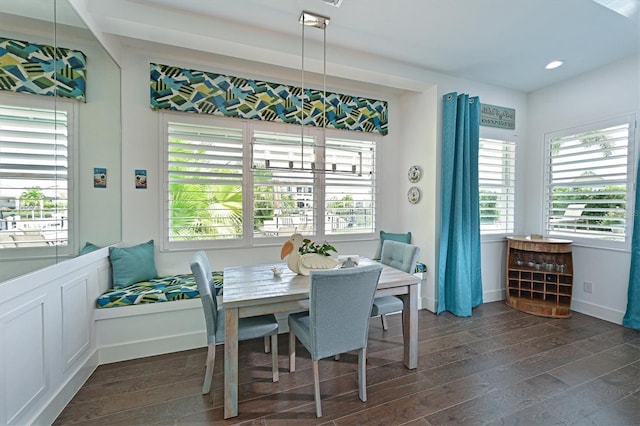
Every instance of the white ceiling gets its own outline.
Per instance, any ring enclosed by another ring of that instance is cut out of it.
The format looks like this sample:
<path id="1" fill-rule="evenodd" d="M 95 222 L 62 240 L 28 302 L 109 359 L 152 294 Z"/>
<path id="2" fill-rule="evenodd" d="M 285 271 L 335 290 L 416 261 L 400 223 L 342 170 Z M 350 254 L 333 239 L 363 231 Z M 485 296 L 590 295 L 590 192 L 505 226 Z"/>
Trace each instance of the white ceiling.
<path id="1" fill-rule="evenodd" d="M 300 66 L 301 50 L 301 26 L 297 20 L 303 9 L 329 16 L 331 20 L 326 32 L 328 68 L 338 63 L 356 69 L 369 63 L 390 64 L 375 71 L 393 73 L 400 68 L 440 73 L 526 92 L 530 92 L 618 60 L 640 53 L 640 0 L 631 0 L 636 7 L 633 15 L 625 17 L 591 0 L 344 0 L 341 7 L 336 8 L 318 0 L 86 0 L 89 11 L 102 31 L 128 37 L 154 41 L 295 68 Z M 311 45 L 305 48 L 311 57 L 320 57 L 322 30 L 307 28 L 305 38 Z M 543 67 L 553 59 L 566 59 L 566 64 L 559 69 L 548 71 Z"/>

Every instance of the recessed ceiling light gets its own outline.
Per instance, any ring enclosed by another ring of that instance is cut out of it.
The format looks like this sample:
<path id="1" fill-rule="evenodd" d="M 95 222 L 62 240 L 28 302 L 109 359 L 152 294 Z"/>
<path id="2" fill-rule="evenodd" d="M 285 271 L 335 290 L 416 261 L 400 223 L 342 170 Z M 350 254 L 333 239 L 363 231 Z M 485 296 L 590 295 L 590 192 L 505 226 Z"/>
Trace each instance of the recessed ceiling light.
<path id="1" fill-rule="evenodd" d="M 556 60 L 549 62 L 545 67 L 545 69 L 550 70 L 555 69 L 564 65 L 565 61 L 563 60 Z"/>
<path id="2" fill-rule="evenodd" d="M 340 7 L 341 4 L 343 0 L 322 0 L 326 3 L 332 6 L 336 7 Z"/>

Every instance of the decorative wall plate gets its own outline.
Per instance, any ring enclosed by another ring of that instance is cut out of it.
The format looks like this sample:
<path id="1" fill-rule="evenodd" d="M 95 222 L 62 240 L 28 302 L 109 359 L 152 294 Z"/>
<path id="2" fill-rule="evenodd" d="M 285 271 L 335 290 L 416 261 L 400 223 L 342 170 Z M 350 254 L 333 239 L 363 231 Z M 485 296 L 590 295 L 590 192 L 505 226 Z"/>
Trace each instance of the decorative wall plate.
<path id="1" fill-rule="evenodd" d="M 410 203 L 415 204 L 419 202 L 421 197 L 421 194 L 419 188 L 414 186 L 414 187 L 409 188 L 407 195 L 407 197 Z"/>
<path id="2" fill-rule="evenodd" d="M 410 167 L 408 173 L 408 177 L 409 181 L 413 183 L 418 182 L 421 178 L 422 175 L 422 171 L 420 167 L 416 165 Z"/>

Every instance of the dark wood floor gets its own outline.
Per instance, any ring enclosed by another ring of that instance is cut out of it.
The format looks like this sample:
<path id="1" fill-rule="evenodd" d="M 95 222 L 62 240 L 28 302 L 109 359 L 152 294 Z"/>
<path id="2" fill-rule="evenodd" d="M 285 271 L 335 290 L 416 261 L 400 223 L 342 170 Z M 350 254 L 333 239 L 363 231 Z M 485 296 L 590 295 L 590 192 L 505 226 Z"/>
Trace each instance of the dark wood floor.
<path id="1" fill-rule="evenodd" d="M 240 343 L 240 416 L 223 421 L 222 396 L 222 352 L 219 346 L 213 395 L 200 395 L 206 353 L 205 348 L 99 366 L 54 424 L 127 425 L 287 424 L 368 425 L 408 424 L 413 425 L 473 424 L 504 425 L 640 425 L 640 332 L 577 313 L 568 319 L 551 319 L 533 316 L 513 310 L 500 301 L 479 306 L 470 318 L 459 318 L 447 313 L 437 316 L 427 311 L 419 311 L 419 367 L 408 371 L 402 364 L 403 351 L 399 315 L 390 316 L 390 330 L 383 333 L 379 320 L 372 320 L 370 328 L 368 366 L 368 401 L 362 404 L 357 393 L 357 355 L 345 353 L 338 362 L 331 359 L 322 361 L 320 370 L 323 417 L 316 419 L 313 397 L 313 378 L 309 356 L 302 347 L 298 349 L 297 371 L 288 373 L 287 335 L 280 335 L 280 383 L 271 383 L 270 355 L 261 352 L 262 339 Z"/>

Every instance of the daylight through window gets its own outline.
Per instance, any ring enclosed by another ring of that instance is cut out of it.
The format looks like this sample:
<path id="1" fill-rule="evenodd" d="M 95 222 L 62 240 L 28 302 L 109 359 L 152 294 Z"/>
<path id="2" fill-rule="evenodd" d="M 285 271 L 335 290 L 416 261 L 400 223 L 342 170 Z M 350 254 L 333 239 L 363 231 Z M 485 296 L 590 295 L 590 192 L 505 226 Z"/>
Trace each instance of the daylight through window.
<path id="1" fill-rule="evenodd" d="M 549 235 L 562 235 L 581 238 L 624 242 L 627 234 L 627 218 L 633 166 L 629 164 L 632 157 L 633 119 L 629 117 L 575 131 L 549 135 L 546 142 L 547 157 L 545 174 L 546 190 L 546 230 Z"/>

